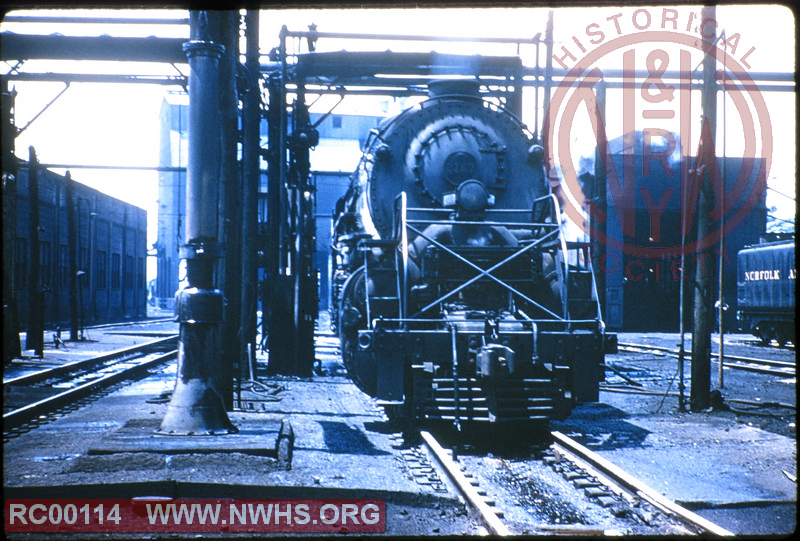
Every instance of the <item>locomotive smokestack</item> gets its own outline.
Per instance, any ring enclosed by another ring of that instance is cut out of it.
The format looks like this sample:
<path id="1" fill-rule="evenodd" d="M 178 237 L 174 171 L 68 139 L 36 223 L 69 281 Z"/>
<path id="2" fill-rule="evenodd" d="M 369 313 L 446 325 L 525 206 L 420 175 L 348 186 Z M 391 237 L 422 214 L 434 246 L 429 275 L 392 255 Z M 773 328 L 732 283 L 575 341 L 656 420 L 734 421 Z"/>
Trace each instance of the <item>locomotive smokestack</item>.
<path id="1" fill-rule="evenodd" d="M 437 80 L 428 83 L 428 92 L 429 98 L 452 97 L 464 97 L 477 99 L 481 99 L 480 88 L 480 83 L 475 80 Z"/>

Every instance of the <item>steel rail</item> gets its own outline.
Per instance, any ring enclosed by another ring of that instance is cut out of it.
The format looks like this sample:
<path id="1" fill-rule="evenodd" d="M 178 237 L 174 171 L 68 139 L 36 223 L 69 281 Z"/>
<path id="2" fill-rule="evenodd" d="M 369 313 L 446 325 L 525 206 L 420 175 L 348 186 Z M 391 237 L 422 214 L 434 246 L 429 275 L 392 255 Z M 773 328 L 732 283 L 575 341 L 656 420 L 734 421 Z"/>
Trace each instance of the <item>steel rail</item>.
<path id="1" fill-rule="evenodd" d="M 734 369 L 777 376 L 790 376 L 796 374 L 796 363 L 787 362 L 728 355 L 724 355 L 723 360 L 723 366 Z M 679 356 L 679 351 L 667 347 L 637 344 L 619 342 L 618 345 L 621 348 L 629 348 L 641 350 L 649 350 L 663 352 L 675 357 Z M 790 369 L 794 372 L 790 372 L 779 370 L 772 370 L 768 368 L 761 368 L 757 366 L 750 366 L 738 364 L 743 362 L 776 368 L 783 368 Z M 735 363 L 726 363 L 724 360 L 738 361 Z"/>
<path id="2" fill-rule="evenodd" d="M 430 433 L 422 430 L 420 434 L 427 448 L 455 485 L 462 495 L 468 502 L 470 506 L 478 511 L 482 520 L 492 535 L 503 536 L 508 536 L 512 535 L 510 531 L 500 520 L 494 511 L 484 500 L 462 472 L 458 466 Z"/>
<path id="3" fill-rule="evenodd" d="M 8 432 L 12 428 L 18 427 L 35 418 L 51 413 L 56 410 L 118 383 L 134 377 L 139 373 L 176 358 L 178 351 L 174 350 L 148 361 L 107 376 L 100 378 L 63 392 L 4 414 L 3 418 L 4 432 Z"/>
<path id="4" fill-rule="evenodd" d="M 651 504 L 665 512 L 679 517 L 685 522 L 712 534 L 722 536 L 735 536 L 733 533 L 674 503 L 612 463 L 558 431 L 552 431 L 552 435 L 555 441 L 555 446 L 572 461 L 577 463 L 585 469 L 598 473 L 632 494 L 647 501 Z"/>
<path id="5" fill-rule="evenodd" d="M 89 359 L 78 360 L 55 367 L 20 376 L 3 381 L 3 386 L 26 386 L 81 370 L 87 370 L 109 361 L 135 354 L 177 341 L 178 335 L 174 334 L 165 338 L 154 340 L 140 345 L 118 350 Z"/>
<path id="6" fill-rule="evenodd" d="M 175 322 L 175 318 L 173 317 L 151 318 L 140 320 L 134 320 L 130 321 L 106 323 L 83 327 L 87 330 L 107 328 L 118 327 L 125 327 L 139 325 L 156 323 Z"/>

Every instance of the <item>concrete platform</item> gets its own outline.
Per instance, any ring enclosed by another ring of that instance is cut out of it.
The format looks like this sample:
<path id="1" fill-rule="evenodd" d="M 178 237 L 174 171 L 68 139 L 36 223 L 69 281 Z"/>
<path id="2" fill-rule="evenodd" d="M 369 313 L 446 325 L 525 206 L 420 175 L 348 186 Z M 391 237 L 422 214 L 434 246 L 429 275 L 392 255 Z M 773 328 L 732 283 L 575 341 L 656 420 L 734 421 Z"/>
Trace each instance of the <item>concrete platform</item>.
<path id="1" fill-rule="evenodd" d="M 254 403 L 265 405 L 256 412 L 230 412 L 229 417 L 240 433 L 215 436 L 165 436 L 153 434 L 166 411 L 167 404 L 146 402 L 174 386 L 174 368 L 101 398 L 67 415 L 4 442 L 5 489 L 23 486 L 72 486 L 116 483 L 121 484 L 148 481 L 190 481 L 199 477 L 209 482 L 278 487 L 301 486 L 422 493 L 435 491 L 416 482 L 404 471 L 400 451 L 402 441 L 389 431 L 381 411 L 349 382 L 338 378 L 320 378 L 314 381 L 285 380 L 277 400 L 260 403 L 255 393 L 250 393 Z M 281 422 L 289 419 L 294 432 L 293 456 L 289 470 L 278 459 L 276 448 Z"/>
<path id="2" fill-rule="evenodd" d="M 279 441 L 283 430 L 291 430 L 291 425 L 287 422 L 275 420 L 257 420 L 239 421 L 236 434 L 184 436 L 176 436 L 157 434 L 160 423 L 160 419 L 131 419 L 118 430 L 110 434 L 88 451 L 88 455 L 103 455 L 138 452 L 158 453 L 174 455 L 179 454 L 207 454 L 234 451 L 242 454 L 280 458 L 286 462 L 286 468 L 290 467 L 290 456 L 281 457 Z M 286 432 L 285 437 L 292 439 L 291 432 Z"/>

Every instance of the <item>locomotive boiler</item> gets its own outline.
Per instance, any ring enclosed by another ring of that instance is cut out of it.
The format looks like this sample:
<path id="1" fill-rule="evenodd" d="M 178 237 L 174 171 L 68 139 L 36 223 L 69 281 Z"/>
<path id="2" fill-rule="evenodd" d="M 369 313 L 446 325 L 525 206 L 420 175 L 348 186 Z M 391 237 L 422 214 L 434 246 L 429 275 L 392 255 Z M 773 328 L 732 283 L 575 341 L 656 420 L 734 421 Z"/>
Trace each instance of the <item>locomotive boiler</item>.
<path id="1" fill-rule="evenodd" d="M 333 273 L 331 321 L 340 338 L 343 361 L 350 378 L 392 415 L 411 421 L 444 420 L 457 425 L 539 422 L 566 417 L 577 401 L 597 401 L 605 350 L 614 337 L 605 333 L 589 259 L 581 251 L 582 243 L 567 241 L 558 201 L 545 178 L 542 148 L 516 117 L 481 96 L 478 81 L 433 81 L 427 100 L 384 122 L 370 133 L 361 161 L 345 195 L 337 202 L 334 217 L 331 266 Z"/>

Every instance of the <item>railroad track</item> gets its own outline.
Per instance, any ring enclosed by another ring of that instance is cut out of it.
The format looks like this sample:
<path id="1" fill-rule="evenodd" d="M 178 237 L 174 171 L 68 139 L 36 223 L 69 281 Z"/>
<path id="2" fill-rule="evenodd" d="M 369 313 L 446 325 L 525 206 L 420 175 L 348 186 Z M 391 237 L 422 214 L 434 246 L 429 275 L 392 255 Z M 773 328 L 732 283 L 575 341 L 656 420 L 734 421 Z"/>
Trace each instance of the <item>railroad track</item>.
<path id="1" fill-rule="evenodd" d="M 592 499 L 611 514 L 618 516 L 630 515 L 629 509 L 636 509 L 640 517 L 649 512 L 641 510 L 647 507 L 654 509 L 651 515 L 660 513 L 668 519 L 670 530 L 665 533 L 707 534 L 730 536 L 734 534 L 665 498 L 626 472 L 570 438 L 558 432 L 552 432 L 553 443 L 545 453 L 543 460 L 577 489 L 584 492 L 584 497 Z M 426 452 L 432 456 L 471 507 L 476 511 L 490 535 L 507 536 L 522 533 L 513 531 L 502 518 L 509 514 L 486 494 L 491 488 L 481 489 L 475 475 L 468 471 L 428 431 L 420 433 Z M 536 527 L 544 533 L 557 534 L 602 536 L 607 535 L 620 535 L 619 531 L 580 524 L 565 524 L 547 525 L 537 524 Z"/>
<path id="2" fill-rule="evenodd" d="M 121 382 L 139 377 L 149 370 L 177 357 L 177 335 L 148 342 L 134 347 L 118 350 L 95 358 L 78 361 L 9 379 L 3 381 L 4 395 L 4 410 L 9 402 L 24 402 L 10 407 L 3 413 L 4 436 L 7 437 L 31 424 L 35 425 L 45 421 L 53 414 Z"/>
<path id="3" fill-rule="evenodd" d="M 675 517 L 700 533 L 709 533 L 722 536 L 734 536 L 732 532 L 718 526 L 669 500 L 623 470 L 572 439 L 554 430 L 551 434 L 556 442 L 550 447 L 554 450 L 553 464 L 559 464 L 565 460 L 575 467 L 576 479 L 584 480 L 586 489 L 600 487 L 601 492 L 606 488 L 620 498 L 631 501 L 637 498 L 642 499 L 665 514 Z"/>
<path id="4" fill-rule="evenodd" d="M 723 355 L 723 366 L 728 368 L 782 377 L 796 377 L 796 362 L 790 362 L 730 355 Z M 654 351 L 678 358 L 680 351 L 676 349 L 651 345 L 628 343 L 621 342 L 617 345 L 621 351 Z M 712 359 L 717 359 L 718 356 L 712 354 Z M 685 357 L 689 357 L 689 353 L 685 353 Z"/>

